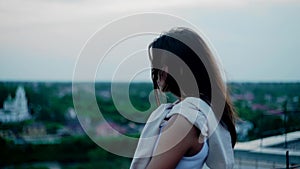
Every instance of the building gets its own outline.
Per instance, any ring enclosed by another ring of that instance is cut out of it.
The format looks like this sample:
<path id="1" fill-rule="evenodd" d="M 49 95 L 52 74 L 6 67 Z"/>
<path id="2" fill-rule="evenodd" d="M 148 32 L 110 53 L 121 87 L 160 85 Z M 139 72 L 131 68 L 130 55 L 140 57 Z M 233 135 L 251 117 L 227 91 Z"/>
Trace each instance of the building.
<path id="1" fill-rule="evenodd" d="M 31 115 L 30 115 L 28 110 L 27 99 L 26 97 L 24 88 L 21 86 L 19 86 L 16 91 L 16 93 L 15 98 L 12 98 L 11 95 L 9 95 L 3 104 L 3 109 L 0 109 L 0 122 L 4 123 L 17 122 L 23 121 L 26 120 L 31 119 Z"/>
<path id="2" fill-rule="evenodd" d="M 96 126 L 96 131 L 97 135 L 102 136 L 118 136 L 118 135 L 126 133 L 126 128 L 113 122 L 101 122 L 100 124 Z"/>
<path id="3" fill-rule="evenodd" d="M 239 142 L 235 145 L 234 150 L 235 160 L 235 164 L 234 168 L 241 169 L 239 168 L 246 169 L 253 169 L 251 168 L 266 169 L 274 168 L 280 169 L 287 168 L 300 169 L 300 131 L 295 131 L 286 134 L 282 134 L 245 142 Z"/>
<path id="4" fill-rule="evenodd" d="M 238 138 L 238 140 L 243 141 L 248 140 L 248 132 L 253 129 L 254 125 L 249 121 L 239 120 L 236 122 L 236 130 Z"/>
<path id="5" fill-rule="evenodd" d="M 23 136 L 38 137 L 43 137 L 47 135 L 47 133 L 45 125 L 42 123 L 32 123 L 32 124 L 24 126 L 23 129 Z"/>

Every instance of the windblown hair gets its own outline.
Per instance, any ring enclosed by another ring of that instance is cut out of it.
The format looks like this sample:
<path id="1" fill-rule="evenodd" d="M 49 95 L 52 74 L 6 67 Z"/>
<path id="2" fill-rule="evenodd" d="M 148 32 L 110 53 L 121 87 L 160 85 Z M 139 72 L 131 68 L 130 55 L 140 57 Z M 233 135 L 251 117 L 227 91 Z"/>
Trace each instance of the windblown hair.
<path id="1" fill-rule="evenodd" d="M 148 49 L 149 55 L 152 65 L 152 78 L 154 89 L 158 89 L 157 80 L 162 73 L 167 73 L 165 84 L 161 90 L 164 92 L 170 92 L 179 97 L 196 97 L 200 98 L 209 104 L 215 112 L 215 105 L 212 105 L 212 89 L 214 91 L 219 100 L 223 101 L 224 108 L 220 118 L 221 124 L 229 130 L 232 142 L 232 148 L 235 145 L 237 136 L 236 137 L 235 122 L 235 111 L 228 92 L 225 81 L 223 82 L 219 68 L 213 55 L 206 43 L 196 32 L 187 28 L 180 27 L 172 29 L 168 32 L 162 34 L 149 45 Z M 168 72 L 164 72 L 161 68 L 166 65 L 168 68 Z"/>

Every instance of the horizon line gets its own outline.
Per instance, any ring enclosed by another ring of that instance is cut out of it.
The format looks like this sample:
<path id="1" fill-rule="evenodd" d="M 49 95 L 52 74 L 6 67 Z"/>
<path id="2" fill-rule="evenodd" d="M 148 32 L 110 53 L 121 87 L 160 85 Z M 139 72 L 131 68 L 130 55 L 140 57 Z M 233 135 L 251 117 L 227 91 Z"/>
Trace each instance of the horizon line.
<path id="1" fill-rule="evenodd" d="M 0 80 L 0 83 L 153 83 L 150 81 L 131 81 L 133 82 L 127 81 L 110 81 L 106 80 L 88 81 L 83 80 L 81 81 L 60 80 Z M 242 80 L 240 81 L 236 80 L 232 80 L 230 81 L 226 81 L 226 83 L 300 83 L 300 80 L 285 80 L 263 81 L 264 80 L 256 81 L 251 81 L 253 80 L 246 81 Z"/>

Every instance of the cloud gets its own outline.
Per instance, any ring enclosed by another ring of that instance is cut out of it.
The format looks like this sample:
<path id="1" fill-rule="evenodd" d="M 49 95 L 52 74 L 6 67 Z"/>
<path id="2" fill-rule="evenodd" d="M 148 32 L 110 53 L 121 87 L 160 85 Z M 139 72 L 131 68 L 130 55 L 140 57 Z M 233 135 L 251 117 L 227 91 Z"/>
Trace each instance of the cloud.
<path id="1" fill-rule="evenodd" d="M 163 0 L 165 1 L 159 0 L 127 0 L 129 1 L 121 0 L 85 0 L 66 0 L 62 1 L 58 0 L 2 0 L 0 3 L 0 12 L 1 26 L 14 26 L 38 23 L 69 22 L 83 19 L 99 17 L 109 17 L 109 15 L 117 13 L 122 13 L 140 11 L 157 11 L 161 10 L 184 9 L 194 8 L 205 9 L 215 9 L 213 10 L 232 8 L 241 8 L 253 4 L 257 4 L 294 3 L 299 3 L 299 1 L 293 0 L 264 0 L 263 2 L 260 0 L 220 0 L 216 1 L 208 0 Z"/>
<path id="2" fill-rule="evenodd" d="M 232 76 L 238 79 L 243 79 L 259 77 L 259 73 L 266 67 L 262 64 L 256 74 L 251 74 L 251 70 L 246 74 L 240 70 L 238 72 L 233 64 L 239 64 L 238 67 L 251 69 L 251 64 L 245 65 L 236 62 L 239 60 L 230 56 L 243 56 L 249 60 L 252 56 L 254 51 L 259 51 L 259 44 L 275 44 L 271 47 L 263 49 L 269 54 L 268 58 L 284 55 L 284 52 L 289 51 L 288 57 L 294 57 L 299 53 L 295 44 L 299 44 L 299 25 L 296 20 L 299 16 L 298 10 L 294 10 L 300 6 L 300 1 L 294 0 L 221 0 L 217 1 L 207 0 L 154 0 L 150 1 L 134 0 L 112 0 L 108 1 L 90 0 L 13 0 L 1 0 L 0 3 L 0 71 L 0 79 L 7 79 L 34 78 L 36 79 L 47 78 L 51 75 L 53 79 L 71 79 L 74 64 L 77 56 L 80 50 L 88 38 L 98 29 L 112 20 L 123 16 L 138 12 L 159 12 L 170 13 L 187 19 L 201 28 L 205 29 L 209 36 L 221 51 L 222 57 L 229 58 L 225 62 Z M 284 66 L 289 68 L 290 73 L 295 66 L 288 66 L 298 63 L 284 58 L 280 58 L 270 63 L 284 63 Z M 271 73 L 282 73 L 269 66 L 269 77 L 277 77 Z M 54 67 L 62 73 L 57 74 L 50 70 Z M 232 46 L 240 46 L 240 50 L 233 50 Z M 258 41 L 257 35 L 265 39 Z M 298 78 L 298 75 L 293 75 L 294 79 Z M 252 51 L 248 46 L 252 44 Z M 278 42 L 273 38 L 277 37 Z"/>

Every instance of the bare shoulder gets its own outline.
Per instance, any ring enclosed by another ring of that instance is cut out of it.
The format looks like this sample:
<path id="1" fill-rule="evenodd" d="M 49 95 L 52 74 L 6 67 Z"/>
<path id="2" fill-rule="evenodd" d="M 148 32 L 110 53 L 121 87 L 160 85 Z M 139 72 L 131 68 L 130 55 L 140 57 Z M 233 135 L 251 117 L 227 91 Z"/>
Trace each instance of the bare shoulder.
<path id="1" fill-rule="evenodd" d="M 187 153 L 186 151 L 185 155 L 193 155 L 199 151 L 202 147 L 202 143 L 199 143 L 198 139 L 199 141 L 200 130 L 196 127 L 188 120 L 183 116 L 179 114 L 175 114 L 169 119 L 168 124 L 164 129 L 163 131 L 166 130 L 171 130 L 172 134 L 177 135 L 176 138 L 174 135 L 173 138 L 181 139 L 178 143 L 186 145 L 188 148 Z"/>
<path id="2" fill-rule="evenodd" d="M 151 160 L 148 169 L 161 168 L 175 168 L 178 163 L 182 157 L 188 153 L 193 149 L 195 142 L 197 142 L 197 130 L 186 118 L 178 114 L 174 114 L 176 115 L 171 116 L 167 124 L 163 129 L 160 136 L 156 149 L 154 153 L 154 157 Z M 165 162 L 168 161 L 168 163 Z"/>
<path id="3" fill-rule="evenodd" d="M 164 128 L 163 131 L 169 130 L 171 127 L 173 130 L 177 130 L 177 133 L 184 134 L 182 135 L 187 135 L 192 128 L 193 128 L 193 124 L 188 121 L 185 117 L 179 114 L 175 114 L 173 115 L 168 119 L 168 123 L 167 124 Z M 183 132 L 180 132 L 181 131 Z"/>

